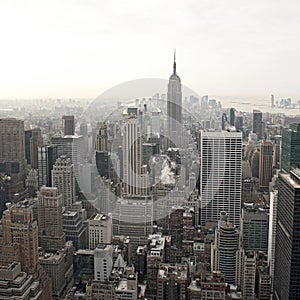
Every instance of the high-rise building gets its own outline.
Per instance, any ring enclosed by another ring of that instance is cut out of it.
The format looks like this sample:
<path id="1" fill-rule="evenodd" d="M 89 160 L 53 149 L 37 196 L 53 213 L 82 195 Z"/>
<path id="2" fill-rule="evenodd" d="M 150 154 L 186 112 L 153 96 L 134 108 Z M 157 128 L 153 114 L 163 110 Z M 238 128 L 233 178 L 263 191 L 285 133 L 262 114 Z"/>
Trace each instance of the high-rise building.
<path id="1" fill-rule="evenodd" d="M 283 171 L 288 172 L 293 168 L 300 168 L 300 124 L 291 124 L 288 128 L 284 128 L 282 131 L 282 140 L 281 167 Z"/>
<path id="2" fill-rule="evenodd" d="M 110 215 L 98 214 L 96 214 L 96 215 L 90 218 L 87 222 L 88 227 L 89 249 L 93 250 L 94 249 L 96 248 L 99 243 L 109 244 L 111 243 L 112 235 L 112 219 Z"/>
<path id="3" fill-rule="evenodd" d="M 251 167 L 252 177 L 259 178 L 259 173 L 260 155 L 260 151 L 255 150 L 253 153 L 253 154 L 250 159 L 250 163 Z"/>
<path id="4" fill-rule="evenodd" d="M 269 214 L 269 209 L 261 207 L 251 207 L 245 206 L 242 210 L 241 230 L 243 246 L 245 251 L 262 251 L 267 252 L 268 246 L 268 236 Z"/>
<path id="5" fill-rule="evenodd" d="M 10 176 L 6 175 L 4 175 L 0 173 L 0 218 L 2 218 L 2 215 L 3 213 L 6 209 L 6 203 L 8 199 L 8 189 L 7 184 L 10 180 L 11 179 Z"/>
<path id="6" fill-rule="evenodd" d="M 89 135 L 88 134 L 88 127 L 87 123 L 81 123 L 80 126 L 80 132 L 79 130 L 80 135 L 85 136 Z"/>
<path id="7" fill-rule="evenodd" d="M 299 169 L 291 171 L 288 173 L 280 173 L 277 181 L 278 191 L 277 218 L 276 242 L 275 253 L 274 293 L 275 299 L 292 299 L 299 299 L 300 293 L 299 277 L 300 271 L 300 218 L 300 172 Z"/>
<path id="8" fill-rule="evenodd" d="M 275 107 L 275 98 L 273 94 L 271 94 L 271 107 Z"/>
<path id="9" fill-rule="evenodd" d="M 67 242 L 65 246 L 52 253 L 42 252 L 39 258 L 40 263 L 42 267 L 48 275 L 51 280 L 52 286 L 52 299 L 60 299 L 64 298 L 64 295 L 66 291 L 67 285 L 73 282 L 73 260 L 74 248 L 71 242 Z"/>
<path id="10" fill-rule="evenodd" d="M 260 190 L 264 191 L 268 191 L 269 188 L 269 184 L 272 178 L 273 160 L 273 145 L 271 141 L 262 141 L 260 145 L 260 153 L 259 174 L 259 184 Z"/>
<path id="11" fill-rule="evenodd" d="M 130 195 L 140 195 L 141 176 L 142 158 L 141 128 L 139 120 L 135 116 L 131 116 L 124 120 L 123 129 L 123 174 L 124 190 L 125 194 Z"/>
<path id="12" fill-rule="evenodd" d="M 113 246 L 111 245 L 100 244 L 95 248 L 94 253 L 94 279 L 103 281 L 108 279 L 111 273 L 113 266 Z"/>
<path id="13" fill-rule="evenodd" d="M 242 132 L 230 132 L 226 131 L 216 132 L 210 132 L 201 130 L 200 135 L 200 184 L 201 206 L 201 224 L 204 225 L 208 221 L 217 221 L 221 211 L 227 211 L 230 222 L 239 227 L 240 221 L 241 200 L 242 178 Z"/>
<path id="14" fill-rule="evenodd" d="M 127 235 L 131 237 L 143 236 L 147 236 L 152 233 L 153 219 L 153 199 L 150 197 L 135 197 L 137 198 L 123 199 L 117 202 L 115 211 L 113 213 L 113 227 L 114 235 Z"/>
<path id="15" fill-rule="evenodd" d="M 35 129 L 27 130 L 25 132 L 25 157 L 27 161 L 27 164 L 30 164 L 33 169 L 38 169 L 38 147 L 41 147 L 43 143 L 42 135 L 41 133 L 41 129 L 39 128 L 33 128 Z"/>
<path id="16" fill-rule="evenodd" d="M 258 110 L 253 110 L 252 127 L 252 132 L 257 134 L 258 139 L 261 140 L 263 136 L 264 124 L 262 120 L 262 112 Z"/>
<path id="17" fill-rule="evenodd" d="M 236 130 L 241 131 L 243 130 L 243 116 L 241 115 L 237 115 L 235 118 L 235 124 Z"/>
<path id="18" fill-rule="evenodd" d="M 225 129 L 228 123 L 227 118 L 227 117 L 226 113 L 223 113 L 222 116 L 222 130 L 226 130 Z"/>
<path id="19" fill-rule="evenodd" d="M 19 120 L 12 118 L 7 118 L 5 119 L 0 119 L 0 172 L 10 177 L 10 180 L 6 182 L 6 194 L 8 202 L 14 200 L 14 193 L 23 194 L 24 190 L 24 168 L 25 164 L 24 131 L 24 121 Z"/>
<path id="20" fill-rule="evenodd" d="M 271 192 L 270 193 L 270 205 L 269 224 L 268 245 L 268 260 L 269 272 L 272 278 L 274 278 L 275 260 L 275 252 L 276 238 L 277 218 L 277 210 L 278 196 L 278 192 L 279 191 L 275 190 Z"/>
<path id="21" fill-rule="evenodd" d="M 74 168 L 76 179 L 79 177 L 79 166 L 81 162 L 84 162 L 84 158 L 86 154 L 84 152 L 84 137 L 75 135 L 76 136 L 54 136 L 51 138 L 51 142 L 53 145 L 57 145 L 57 151 L 58 157 L 63 156 L 65 156 L 71 160 L 74 165 Z"/>
<path id="22" fill-rule="evenodd" d="M 63 229 L 62 206 L 63 208 L 62 194 L 59 193 L 57 188 L 51 187 L 47 187 L 43 186 L 38 193 L 38 213 L 39 235 L 39 245 L 46 251 L 56 251 L 62 249 L 65 244 L 65 232 L 64 234 Z"/>
<path id="23" fill-rule="evenodd" d="M 74 135 L 75 133 L 75 121 L 74 116 L 63 116 L 62 119 L 63 136 L 64 135 Z"/>
<path id="24" fill-rule="evenodd" d="M 57 145 L 48 145 L 46 146 L 38 147 L 38 184 L 39 188 L 43 186 L 51 187 L 52 185 L 52 177 L 51 172 L 55 163 L 56 159 L 58 158 L 58 154 Z"/>
<path id="25" fill-rule="evenodd" d="M 237 280 L 237 273 L 238 257 L 239 259 L 238 253 L 240 245 L 239 244 L 239 232 L 233 224 L 228 221 L 226 212 L 220 212 L 220 219 L 218 223 L 218 226 L 215 231 L 215 240 L 212 246 L 212 260 L 211 265 L 212 271 L 221 271 L 224 275 L 227 283 L 235 284 Z"/>
<path id="26" fill-rule="evenodd" d="M 107 124 L 104 122 L 100 124 L 99 132 L 98 133 L 96 143 L 96 151 L 109 151 L 108 148 L 108 139 Z"/>
<path id="27" fill-rule="evenodd" d="M 235 108 L 230 108 L 230 124 L 231 126 L 235 126 Z"/>
<path id="28" fill-rule="evenodd" d="M 85 249 L 87 245 L 86 240 L 87 240 L 86 233 L 86 228 L 83 222 L 83 220 L 82 216 L 79 211 L 71 210 L 73 211 L 65 211 L 63 214 L 63 229 L 66 237 L 66 241 L 72 241 L 74 246 L 76 250 L 79 249 Z"/>
<path id="29" fill-rule="evenodd" d="M 275 135 L 274 138 L 274 142 L 273 140 L 274 146 L 273 163 L 273 167 L 276 169 L 280 169 L 281 167 L 281 154 L 282 148 L 281 150 L 282 140 L 282 136 L 280 135 Z"/>
<path id="30" fill-rule="evenodd" d="M 127 199 L 118 200 L 116 204 L 115 210 L 113 212 L 113 235 L 124 235 L 129 237 L 132 249 L 133 256 L 134 256 L 139 245 L 144 245 L 144 241 L 147 240 L 148 235 L 152 233 L 153 227 L 153 199 L 150 197 L 144 197 L 131 197 Z"/>
<path id="31" fill-rule="evenodd" d="M 21 264 L 22 271 L 23 271 L 29 274 L 37 274 L 39 267 L 38 242 L 38 228 L 37 221 L 33 217 L 33 211 L 32 206 L 28 205 L 28 201 L 21 201 L 18 203 L 10 206 L 3 214 L 2 222 L 3 230 L 3 245 L 6 246 L 11 247 L 11 251 L 14 252 L 14 255 L 17 255 L 17 259 Z M 17 245 L 18 251 L 14 251 L 13 245 Z M 3 255 L 2 259 L 5 257 Z"/>
<path id="32" fill-rule="evenodd" d="M 167 136 L 169 140 L 168 147 L 181 147 L 182 127 L 182 100 L 181 81 L 180 77 L 176 74 L 176 58 L 174 54 L 173 72 L 169 79 L 167 98 Z"/>
<path id="33" fill-rule="evenodd" d="M 108 150 L 108 136 L 107 127 L 106 123 L 101 123 L 100 126 L 96 141 L 96 164 L 99 175 L 103 178 L 107 179 L 111 178 L 111 158 L 110 153 Z"/>
<path id="34" fill-rule="evenodd" d="M 57 159 L 53 167 L 52 174 L 52 186 L 57 188 L 59 193 L 63 194 L 63 206 L 67 208 L 72 208 L 73 205 L 76 199 L 75 190 L 75 184 L 74 167 L 70 159 L 63 156 Z"/>
<path id="35" fill-rule="evenodd" d="M 255 284 L 256 264 L 256 259 L 255 254 L 253 251 L 249 251 L 245 253 L 243 260 L 243 272 L 242 276 L 243 280 L 241 281 L 243 282 L 242 289 L 243 295 L 243 299 L 248 300 L 254 300 L 255 298 Z"/>
<path id="36" fill-rule="evenodd" d="M 25 181 L 25 185 L 27 190 L 27 193 L 28 197 L 35 197 L 38 189 L 38 170 L 36 169 L 30 169 L 26 179 Z"/>
<path id="37" fill-rule="evenodd" d="M 162 263 L 169 262 L 168 248 L 170 248 L 171 244 L 171 238 L 168 236 L 164 237 L 160 234 L 149 235 L 148 242 L 148 250 L 146 258 L 147 285 L 146 288 L 146 296 L 150 298 L 155 298 L 157 291 L 157 279 L 159 267 Z"/>

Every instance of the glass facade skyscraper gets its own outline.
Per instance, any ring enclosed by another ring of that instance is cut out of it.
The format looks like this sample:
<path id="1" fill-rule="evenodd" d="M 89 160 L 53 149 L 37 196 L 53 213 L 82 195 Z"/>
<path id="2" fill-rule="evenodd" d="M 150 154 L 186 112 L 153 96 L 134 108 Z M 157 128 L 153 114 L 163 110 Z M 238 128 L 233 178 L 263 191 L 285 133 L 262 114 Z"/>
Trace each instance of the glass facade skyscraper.
<path id="1" fill-rule="evenodd" d="M 288 173 L 290 174 L 284 173 L 279 174 L 278 183 L 278 199 L 277 222 L 276 238 L 275 259 L 274 290 L 275 299 L 287 299 L 294 300 L 299 299 L 300 291 L 300 246 L 300 170 L 295 170 Z"/>
<path id="2" fill-rule="evenodd" d="M 281 166 L 283 171 L 288 172 L 293 168 L 299 168 L 300 166 L 300 124 L 290 124 L 289 128 L 284 128 L 282 131 L 282 147 Z"/>

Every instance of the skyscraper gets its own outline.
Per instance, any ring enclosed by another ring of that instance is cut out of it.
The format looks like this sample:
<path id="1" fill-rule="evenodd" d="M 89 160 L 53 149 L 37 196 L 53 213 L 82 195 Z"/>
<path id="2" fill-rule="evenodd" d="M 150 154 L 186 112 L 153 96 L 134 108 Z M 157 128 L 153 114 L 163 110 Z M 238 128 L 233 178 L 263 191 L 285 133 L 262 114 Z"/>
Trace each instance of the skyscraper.
<path id="1" fill-rule="evenodd" d="M 58 158 L 58 154 L 57 145 L 48 145 L 46 146 L 38 147 L 38 186 L 41 187 L 44 185 L 48 187 L 52 187 L 52 183 L 51 172 L 55 163 L 56 159 Z"/>
<path id="2" fill-rule="evenodd" d="M 10 181 L 6 183 L 7 191 L 7 200 L 12 201 L 15 193 L 23 194 L 24 190 L 24 167 L 25 163 L 24 138 L 24 121 L 19 120 L 12 118 L 7 118 L 5 119 L 0 119 L 0 173 L 10 176 Z"/>
<path id="3" fill-rule="evenodd" d="M 27 130 L 25 132 L 25 155 L 27 162 L 27 164 L 30 164 L 33 169 L 38 169 L 38 147 L 41 147 L 43 142 L 42 138 L 41 129 L 39 128 L 33 128 L 35 129 Z"/>
<path id="4" fill-rule="evenodd" d="M 100 176 L 106 178 L 106 179 L 110 178 L 110 171 L 111 163 L 110 154 L 108 150 L 108 137 L 107 126 L 105 123 L 101 123 L 100 126 L 96 141 L 96 163 L 98 172 Z"/>
<path id="5" fill-rule="evenodd" d="M 263 135 L 264 124 L 262 120 L 262 112 L 258 110 L 253 110 L 252 128 L 252 132 L 257 134 L 257 136 L 259 140 L 262 139 Z"/>
<path id="6" fill-rule="evenodd" d="M 74 167 L 70 159 L 62 156 L 57 159 L 53 167 L 52 174 L 52 186 L 57 188 L 59 193 L 63 194 L 63 206 L 67 208 L 72 208 L 76 198 L 75 191 L 75 184 Z"/>
<path id="7" fill-rule="evenodd" d="M 72 135 L 74 136 L 54 136 L 51 138 L 51 142 L 53 145 L 57 145 L 57 150 L 58 156 L 65 156 L 70 159 L 74 166 L 74 170 L 76 178 L 75 182 L 76 184 L 76 191 L 77 195 L 79 192 L 79 188 L 77 180 L 79 177 L 79 167 L 80 163 L 84 162 L 84 158 L 86 153 L 84 151 L 84 137 L 82 136 Z"/>
<path id="8" fill-rule="evenodd" d="M 29 274 L 36 274 L 39 268 L 38 241 L 38 228 L 37 221 L 33 217 L 33 213 L 32 206 L 28 205 L 28 201 L 20 202 L 10 206 L 3 214 L 2 222 L 3 228 L 3 242 L 4 246 L 11 247 L 11 251 L 17 256 L 17 261 L 21 262 L 21 267 L 23 271 Z M 14 250 L 13 245 L 15 245 L 18 247 L 18 251 Z"/>
<path id="9" fill-rule="evenodd" d="M 283 171 L 288 172 L 289 172 L 291 168 L 299 168 L 300 166 L 300 124 L 290 124 L 289 128 L 284 128 L 282 131 L 282 141 L 281 166 Z"/>
<path id="10" fill-rule="evenodd" d="M 63 226 L 62 209 L 63 205 L 62 198 L 62 194 L 59 193 L 57 188 L 43 186 L 38 193 L 38 213 L 39 235 L 39 245 L 46 251 L 55 251 L 60 250 L 64 247 L 65 241 L 65 234 L 63 231 Z"/>
<path id="11" fill-rule="evenodd" d="M 132 195 L 136 195 L 140 194 L 140 190 L 141 168 L 142 158 L 141 127 L 138 118 L 134 116 L 130 116 L 130 117 L 124 120 L 123 129 L 123 174 L 124 190 L 125 194 Z"/>
<path id="12" fill-rule="evenodd" d="M 230 108 L 230 124 L 231 126 L 235 126 L 235 108 Z"/>
<path id="13" fill-rule="evenodd" d="M 277 212 L 278 194 L 278 190 L 275 190 L 270 192 L 270 205 L 269 224 L 268 245 L 268 259 L 269 273 L 272 278 L 274 278 L 275 260 L 276 237 L 277 225 Z M 273 285 L 274 284 L 274 280 L 273 279 L 272 284 Z"/>
<path id="14" fill-rule="evenodd" d="M 64 135 L 74 135 L 75 133 L 75 123 L 74 116 L 63 116 L 62 119 L 63 136 Z"/>
<path id="15" fill-rule="evenodd" d="M 299 299 L 300 293 L 300 287 L 299 283 L 300 275 L 300 205 L 300 169 L 290 171 L 290 173 L 283 173 L 279 174 L 278 183 L 277 223 L 276 234 L 275 259 L 274 290 L 275 299 L 281 300 L 286 299 L 294 300 Z"/>
<path id="16" fill-rule="evenodd" d="M 172 146 L 173 147 L 181 147 L 181 140 L 182 130 L 181 126 L 182 120 L 182 100 L 181 81 L 179 77 L 176 72 L 176 57 L 174 52 L 173 72 L 169 79 L 167 98 L 167 128 L 168 132 L 167 133 L 169 141 L 168 143 L 168 147 Z"/>
<path id="17" fill-rule="evenodd" d="M 268 191 L 269 187 L 269 182 L 270 182 L 272 178 L 273 158 L 273 145 L 271 141 L 262 141 L 260 145 L 260 153 L 259 174 L 259 184 L 260 190 L 264 191 Z"/>
<path id="18" fill-rule="evenodd" d="M 260 206 L 254 207 L 244 206 L 242 210 L 241 230 L 243 245 L 245 251 L 262 251 L 267 252 L 268 246 L 268 233 L 269 211 L 267 208 L 259 207 Z"/>
<path id="19" fill-rule="evenodd" d="M 228 221 L 227 213 L 223 211 L 220 214 L 220 219 L 218 223 L 218 227 L 216 228 L 215 239 L 214 243 L 212 245 L 212 261 L 211 265 L 212 271 L 221 271 L 225 275 L 225 279 L 227 283 L 235 284 L 237 281 L 237 268 L 238 262 L 239 240 L 239 233 L 236 227 L 232 223 Z"/>
<path id="20" fill-rule="evenodd" d="M 273 94 L 271 94 L 271 107 L 275 107 L 275 98 Z"/>
<path id="21" fill-rule="evenodd" d="M 99 151 L 108 151 L 108 137 L 107 126 L 105 122 L 104 122 L 100 124 L 99 132 L 98 133 L 96 143 L 96 150 Z"/>
<path id="22" fill-rule="evenodd" d="M 242 132 L 231 132 L 225 131 L 215 132 L 201 131 L 200 133 L 200 142 L 199 146 L 200 152 L 200 185 L 201 207 L 201 225 L 205 225 L 206 222 L 212 220 L 217 221 L 221 211 L 225 211 L 228 213 L 229 221 L 238 227 L 240 223 L 241 197 L 242 171 Z"/>

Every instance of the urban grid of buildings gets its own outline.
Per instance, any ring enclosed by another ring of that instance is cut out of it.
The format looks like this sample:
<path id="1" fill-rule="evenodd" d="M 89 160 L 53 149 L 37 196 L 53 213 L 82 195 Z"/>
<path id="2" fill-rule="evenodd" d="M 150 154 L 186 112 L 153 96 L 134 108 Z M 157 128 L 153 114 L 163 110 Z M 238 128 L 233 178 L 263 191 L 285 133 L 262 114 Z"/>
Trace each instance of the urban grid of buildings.
<path id="1" fill-rule="evenodd" d="M 157 94 L 150 98 L 135 99 L 126 104 L 100 104 L 99 116 L 84 116 L 80 102 L 72 101 L 66 104 L 57 103 L 55 115 L 51 115 L 51 103 L 46 103 L 43 110 L 31 108 L 30 114 L 26 115 L 26 110 L 0 111 L 0 299 L 46 299 L 129 300 L 146 299 L 150 300 L 277 299 L 300 299 L 300 117 L 289 117 L 283 114 L 264 113 L 254 109 L 252 113 L 241 112 L 234 108 L 223 108 L 220 102 L 205 96 L 200 99 L 193 95 L 184 98 L 174 55 L 173 72 L 170 77 L 166 95 Z M 115 105 L 112 118 L 107 118 L 107 111 Z M 271 95 L 271 105 L 275 107 L 275 97 Z"/>

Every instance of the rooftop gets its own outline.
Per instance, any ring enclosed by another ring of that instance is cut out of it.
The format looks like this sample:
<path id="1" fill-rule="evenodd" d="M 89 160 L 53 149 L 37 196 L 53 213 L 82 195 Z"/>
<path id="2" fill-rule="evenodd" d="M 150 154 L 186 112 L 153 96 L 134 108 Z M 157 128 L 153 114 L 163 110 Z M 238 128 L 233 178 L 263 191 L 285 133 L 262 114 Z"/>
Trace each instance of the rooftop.
<path id="1" fill-rule="evenodd" d="M 187 278 L 187 266 L 184 265 L 162 264 L 159 269 L 158 274 L 158 278 L 168 278 L 172 275 L 175 275 L 176 279 L 186 280 Z"/>

